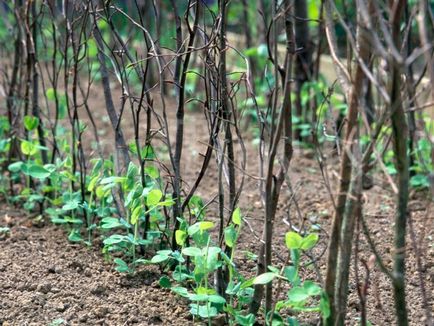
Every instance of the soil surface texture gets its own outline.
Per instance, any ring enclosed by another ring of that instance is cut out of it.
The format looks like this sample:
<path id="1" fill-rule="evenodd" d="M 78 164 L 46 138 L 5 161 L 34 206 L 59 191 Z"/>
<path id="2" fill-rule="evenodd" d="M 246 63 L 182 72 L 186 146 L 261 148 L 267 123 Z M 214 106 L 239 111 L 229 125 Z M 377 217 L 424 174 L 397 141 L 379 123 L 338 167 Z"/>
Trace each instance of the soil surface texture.
<path id="1" fill-rule="evenodd" d="M 183 301 L 169 290 L 161 289 L 158 284 L 159 270 L 150 268 L 141 271 L 133 277 L 115 272 L 112 264 L 105 261 L 100 251 L 95 248 L 88 248 L 68 242 L 66 233 L 60 228 L 49 224 L 33 223 L 20 211 L 2 207 L 0 212 L 1 224 L 10 226 L 10 234 L 0 239 L 0 325 L 36 325 L 187 325 L 192 322 L 186 304 L 179 304 Z"/>

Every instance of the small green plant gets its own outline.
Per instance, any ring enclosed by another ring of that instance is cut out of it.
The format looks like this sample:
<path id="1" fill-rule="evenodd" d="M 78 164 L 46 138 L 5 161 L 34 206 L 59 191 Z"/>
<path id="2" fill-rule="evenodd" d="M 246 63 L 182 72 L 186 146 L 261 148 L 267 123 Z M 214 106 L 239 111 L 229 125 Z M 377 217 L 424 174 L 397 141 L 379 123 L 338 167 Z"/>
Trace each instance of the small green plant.
<path id="1" fill-rule="evenodd" d="M 410 178 L 410 186 L 417 189 L 426 189 L 430 187 L 429 174 L 434 171 L 434 167 L 431 158 L 432 145 L 429 140 L 425 139 L 419 139 L 415 146 L 413 155 L 417 158 L 410 167 L 412 174 Z M 391 175 L 396 175 L 397 171 L 395 165 L 395 159 L 393 149 L 389 149 L 385 152 L 383 157 L 387 172 Z"/>
<path id="2" fill-rule="evenodd" d="M 6 117 L 0 116 L 0 167 L 4 167 L 8 162 L 8 154 L 10 150 L 11 142 L 11 138 L 9 137 L 10 127 L 9 121 Z M 8 178 L 3 172 L 0 176 L 0 192 L 7 201 L 9 201 L 8 190 L 7 192 L 8 186 Z"/>
<path id="3" fill-rule="evenodd" d="M 179 218 L 180 226 L 175 235 L 177 243 L 180 247 L 180 251 L 161 250 L 148 262 L 155 264 L 164 264 L 168 267 L 174 266 L 171 276 L 175 284 L 165 275 L 160 280 L 160 285 L 171 290 L 181 296 L 190 300 L 190 313 L 195 317 L 206 319 L 211 323 L 211 319 L 221 313 L 226 312 L 230 315 L 229 324 L 234 325 L 253 325 L 255 318 L 252 314 L 245 316 L 242 310 L 250 302 L 253 291 L 251 287 L 241 285 L 246 281 L 238 271 L 234 262 L 237 241 L 241 230 L 242 220 L 240 208 L 234 210 L 230 224 L 224 229 L 224 242 L 228 250 L 223 250 L 218 246 L 214 245 L 211 232 L 215 225 L 210 221 L 206 221 L 203 207 L 200 198 L 196 196 L 191 199 L 190 211 L 200 220 L 190 226 L 185 219 Z M 219 294 L 216 288 L 216 283 L 212 281 L 212 277 L 222 268 L 228 271 L 228 283 L 224 294 Z"/>
<path id="4" fill-rule="evenodd" d="M 181 251 L 159 250 L 149 263 L 171 266 L 171 262 L 176 265 L 172 273 L 173 282 L 168 276 L 163 276 L 160 280 L 160 286 L 170 289 L 179 295 L 191 301 L 190 312 L 193 316 L 205 319 L 210 323 L 212 318 L 223 312 L 228 314 L 228 324 L 233 325 L 254 325 L 256 320 L 254 314 L 247 314 L 245 310 L 252 298 L 254 284 L 266 284 L 276 278 L 281 282 L 287 282 L 291 287 L 288 292 L 287 299 L 277 302 L 272 312 L 267 314 L 267 325 L 298 325 L 297 319 L 291 316 L 284 322 L 280 312 L 286 309 L 296 312 L 316 312 L 325 317 L 330 313 L 326 295 L 319 285 L 309 280 L 302 281 L 299 274 L 301 268 L 305 267 L 301 261 L 301 255 L 304 251 L 312 249 L 318 241 L 318 234 L 311 234 L 303 237 L 294 232 L 287 232 L 285 240 L 287 247 L 290 251 L 291 265 L 285 266 L 280 270 L 269 265 L 269 271 L 256 277 L 246 280 L 238 270 L 234 261 L 237 240 L 240 234 L 242 223 L 242 216 L 238 207 L 233 213 L 231 223 L 224 229 L 224 240 L 229 252 L 213 245 L 210 232 L 214 226 L 213 222 L 203 220 L 190 225 L 184 220 L 180 218 L 180 228 L 176 233 L 177 244 L 181 247 Z M 219 295 L 210 281 L 211 277 L 218 269 L 224 267 L 229 271 L 228 283 L 224 295 Z"/>
<path id="5" fill-rule="evenodd" d="M 29 135 L 29 139 L 20 139 L 20 147 L 21 153 L 26 157 L 25 161 L 18 161 L 13 163 L 8 166 L 9 171 L 17 176 L 22 173 L 25 177 L 25 186 L 17 197 L 12 199 L 13 201 L 24 200 L 24 208 L 29 211 L 33 210 L 37 203 L 42 204 L 44 197 L 41 193 L 43 192 L 42 190 L 43 181 L 47 179 L 55 169 L 52 164 L 43 164 L 41 158 L 41 151 L 46 151 L 47 147 L 40 146 L 38 141 L 35 136 L 39 121 L 36 117 L 26 116 L 23 119 L 24 126 Z M 37 187 L 32 187 L 31 182 L 35 181 Z"/>
<path id="6" fill-rule="evenodd" d="M 48 164 L 43 164 L 41 152 L 48 149 L 39 145 L 38 130 L 39 120 L 32 116 L 25 116 L 22 121 L 28 137 L 19 140 L 20 150 L 25 160 L 9 163 L 10 179 L 19 182 L 24 179 L 24 186 L 16 196 L 12 197 L 13 202 L 22 203 L 28 211 L 32 211 L 38 203 L 41 209 L 45 204 L 44 213 L 56 224 L 61 225 L 67 230 L 69 242 L 81 242 L 91 246 L 95 232 L 99 232 L 103 238 L 103 252 L 108 257 L 115 255 L 116 271 L 134 273 L 137 265 L 147 263 L 146 260 L 137 256 L 137 249 L 154 245 L 167 232 L 166 219 L 162 212 L 162 208 L 167 208 L 173 205 L 172 196 L 163 194 L 159 171 L 155 166 L 149 165 L 143 166 L 143 171 L 133 163 L 130 163 L 125 175 L 114 175 L 114 159 L 91 159 L 92 168 L 90 173 L 77 169 L 70 143 L 71 134 L 58 126 L 56 139 L 59 152 L 63 154 Z M 152 159 L 156 156 L 150 145 L 140 150 L 143 158 Z M 114 197 L 119 191 L 124 197 L 119 203 L 123 205 L 125 215 L 120 212 Z M 8 127 L 4 118 L 0 123 L 0 133 L 6 134 Z M 47 89 L 47 100 L 54 101 L 56 96 L 52 89 Z M 84 124 L 79 122 L 80 133 L 85 130 Z M 3 142 L 5 151 L 9 150 L 9 142 Z M 74 144 L 75 154 L 78 150 L 78 145 Z M 64 102 L 60 96 L 60 106 Z"/>
<path id="7" fill-rule="evenodd" d="M 276 303 L 275 311 L 279 312 L 283 309 L 289 308 L 294 311 L 313 312 L 320 312 L 323 318 L 327 318 L 330 313 L 329 303 L 325 293 L 319 285 L 309 280 L 302 282 L 299 276 L 299 272 L 301 265 L 300 258 L 301 252 L 312 249 L 318 241 L 318 234 L 310 234 L 304 237 L 294 232 L 288 232 L 285 237 L 285 242 L 287 247 L 290 251 L 292 263 L 292 266 L 287 266 L 283 269 L 283 273 L 287 282 L 289 282 L 291 288 L 288 292 L 287 296 L 287 300 L 280 301 Z M 293 318 L 288 318 L 288 324 L 297 325 L 297 321 Z M 311 305 L 308 303 L 315 300 L 317 304 Z"/>
<path id="8" fill-rule="evenodd" d="M 238 207 L 233 213 L 231 222 L 224 230 L 224 244 L 228 250 L 223 250 L 213 244 L 211 231 L 214 227 L 214 222 L 204 220 L 203 210 L 199 210 L 202 220 L 190 225 L 185 220 L 180 218 L 180 228 L 176 232 L 176 241 L 181 251 L 159 250 L 148 263 L 163 265 L 169 268 L 168 273 L 172 277 L 162 276 L 159 283 L 161 287 L 168 288 L 177 294 L 191 301 L 190 306 L 190 312 L 193 316 L 208 320 L 209 325 L 214 317 L 223 312 L 227 313 L 229 325 L 253 326 L 256 320 L 255 315 L 246 313 L 246 309 L 251 301 L 253 293 L 253 286 L 259 284 L 265 285 L 275 279 L 289 284 L 290 288 L 287 295 L 287 299 L 277 302 L 272 312 L 268 312 L 266 319 L 268 325 L 300 325 L 294 316 L 288 317 L 285 323 L 281 314 L 288 309 L 294 312 L 312 312 L 319 313 L 326 318 L 330 312 L 327 296 L 319 285 L 309 280 L 302 281 L 300 277 L 300 269 L 308 267 L 302 263 L 302 253 L 313 248 L 318 242 L 318 234 L 310 234 L 304 237 L 294 232 L 287 232 L 285 239 L 286 245 L 289 250 L 290 265 L 283 266 L 281 270 L 269 265 L 269 271 L 251 279 L 245 279 L 238 269 L 234 261 L 236 253 L 237 243 L 242 227 L 242 217 L 241 212 Z M 228 281 L 224 294 L 219 294 L 210 277 L 222 268 L 228 271 Z M 195 198 L 195 204 L 200 203 L 199 199 Z"/>
<path id="9" fill-rule="evenodd" d="M 135 268 L 138 264 L 146 263 L 145 259 L 137 259 L 136 252 L 138 246 L 151 246 L 156 240 L 161 238 L 161 234 L 165 232 L 164 218 L 160 211 L 161 208 L 173 206 L 174 201 L 169 195 L 165 196 L 159 187 L 158 174 L 153 171 L 147 177 L 148 179 L 145 188 L 139 177 L 139 169 L 134 163 L 130 163 L 125 177 L 110 176 L 99 180 L 99 176 L 95 176 L 91 181 L 89 190 L 94 191 L 99 199 L 111 196 L 111 190 L 119 185 L 122 191 L 126 196 L 124 204 L 126 211 L 125 219 L 121 218 L 120 219 L 109 216 L 104 216 L 101 220 L 100 229 L 107 230 L 123 229 L 127 234 L 113 233 L 104 240 L 104 253 L 122 252 L 125 257 L 128 257 L 130 264 L 121 258 L 117 258 L 113 261 L 117 264 L 116 270 L 120 272 L 134 272 Z M 144 230 L 143 237 L 138 230 Z"/>
<path id="10" fill-rule="evenodd" d="M 430 186 L 428 175 L 434 171 L 433 163 L 431 159 L 432 147 L 433 146 L 428 139 L 423 138 L 419 139 L 414 150 L 416 155 L 417 159 L 413 166 L 410 167 L 410 171 L 414 173 L 410 180 L 410 185 L 415 188 L 429 188 Z"/>
<path id="11" fill-rule="evenodd" d="M 317 284 L 309 280 L 302 281 L 299 274 L 300 270 L 303 266 L 301 262 L 301 255 L 304 251 L 312 249 L 318 241 L 318 234 L 310 234 L 304 237 L 295 232 L 288 232 L 285 237 L 285 243 L 290 252 L 289 257 L 292 263 L 287 266 L 283 266 L 280 270 L 273 266 L 268 266 L 269 271 L 245 282 L 241 287 L 253 284 L 266 284 L 278 278 L 279 286 L 281 290 L 281 282 L 285 282 L 289 284 L 290 288 L 287 294 L 287 298 L 277 302 L 272 310 L 267 313 L 266 317 L 267 325 L 300 325 L 298 320 L 293 316 L 287 317 L 286 322 L 280 313 L 284 310 L 289 309 L 293 312 L 313 312 L 320 313 L 323 318 L 327 318 L 330 313 L 330 309 L 327 297 L 323 289 Z"/>
<path id="12" fill-rule="evenodd" d="M 54 320 L 48 325 L 51 326 L 58 326 L 62 325 L 67 324 L 65 320 L 61 318 L 59 318 Z"/>
<path id="13" fill-rule="evenodd" d="M 192 315 L 210 320 L 218 314 L 222 309 L 222 305 L 226 303 L 226 299 L 217 294 L 216 290 L 211 287 L 209 282 L 210 278 L 222 265 L 222 261 L 219 256 L 222 252 L 221 248 L 211 244 L 211 237 L 209 231 L 214 227 L 214 223 L 210 221 L 200 221 L 190 226 L 185 221 L 181 219 L 180 229 L 176 231 L 176 242 L 181 248 L 181 252 L 163 251 L 159 251 L 151 260 L 152 263 L 160 263 L 169 259 L 173 259 L 177 264 L 173 273 L 173 278 L 178 282 L 188 281 L 190 285 L 190 290 L 186 287 L 179 286 L 171 287 L 172 291 L 190 300 L 190 311 Z M 192 243 L 186 240 L 191 239 Z"/>

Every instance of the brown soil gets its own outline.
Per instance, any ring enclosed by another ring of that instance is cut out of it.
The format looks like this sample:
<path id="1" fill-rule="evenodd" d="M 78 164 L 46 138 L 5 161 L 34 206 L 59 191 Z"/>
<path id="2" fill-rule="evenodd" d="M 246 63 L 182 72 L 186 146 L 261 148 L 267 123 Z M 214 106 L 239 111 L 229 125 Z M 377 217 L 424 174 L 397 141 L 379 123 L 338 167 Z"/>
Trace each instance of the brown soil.
<path id="1" fill-rule="evenodd" d="M 190 324 L 188 310 L 185 304 L 179 304 L 181 300 L 169 291 L 159 288 L 158 283 L 159 275 L 158 270 L 150 268 L 140 271 L 134 278 L 115 272 L 111 264 L 104 260 L 97 248 L 88 248 L 68 242 L 64 231 L 52 225 L 33 224 L 19 211 L 1 206 L 1 225 L 8 225 L 11 229 L 10 235 L 1 239 L 0 264 L 0 325 L 54 325 L 56 321 L 63 325 L 184 325 Z"/>
<path id="2" fill-rule="evenodd" d="M 151 268 L 143 269 L 134 278 L 114 272 L 112 264 L 104 260 L 98 248 L 87 248 L 69 243 L 63 230 L 48 223 L 42 227 L 32 224 L 24 213 L 4 206 L 0 212 L 0 226 L 11 225 L 11 234 L 0 241 L 0 325 L 48 325 L 54 321 L 62 319 L 69 325 L 185 325 L 194 324 L 188 312 L 187 303 L 170 292 L 158 287 L 159 271 Z M 333 206 L 318 165 L 311 152 L 296 149 L 289 176 L 294 195 L 286 185 L 282 191 L 282 199 L 276 219 L 275 234 L 275 265 L 279 265 L 287 254 L 284 244 L 284 235 L 294 226 L 318 224 L 320 228 L 320 243 L 311 256 L 316 259 L 316 269 L 302 269 L 303 277 L 320 281 L 325 271 L 325 249 L 333 211 Z M 257 178 L 251 176 L 258 175 L 257 149 L 252 144 L 250 135 L 246 132 L 247 160 L 247 171 L 244 188 L 240 200 L 240 205 L 249 225 L 244 227 L 237 259 L 238 264 L 245 275 L 254 275 L 255 262 L 244 255 L 246 250 L 256 253 L 261 232 L 262 206 L 260 199 Z M 393 245 L 393 231 L 394 195 L 380 172 L 374 177 L 374 187 L 364 193 L 365 203 L 364 212 L 379 253 L 383 255 L 386 266 L 391 267 L 391 253 Z M 410 204 L 410 209 L 414 229 L 423 256 L 422 277 L 430 300 L 429 309 L 434 310 L 434 248 L 433 241 L 434 233 L 432 212 L 429 207 L 426 194 L 414 192 Z M 202 163 L 201 153 L 205 153 L 207 138 L 207 126 L 203 114 L 198 111 L 188 111 L 186 118 L 186 130 L 183 167 L 186 188 L 193 183 Z M 370 273 L 367 303 L 368 319 L 373 325 L 395 325 L 393 299 L 390 282 L 376 265 Z M 408 241 L 407 287 L 410 324 L 416 326 L 426 324 L 414 249 L 409 236 Z M 105 145 L 105 151 L 111 152 L 113 144 L 109 124 L 105 117 L 102 92 L 93 91 L 91 98 L 99 130 L 108 130 L 100 135 Z M 197 192 L 207 202 L 216 196 L 216 163 L 212 161 L 205 177 Z M 357 325 L 360 315 L 353 268 L 351 279 L 347 325 Z M 339 160 L 329 152 L 325 166 L 333 192 L 335 188 Z M 372 253 L 362 234 L 359 246 L 359 257 L 368 260 Z M 128 139 L 133 137 L 130 119 L 126 117 L 123 123 L 123 129 Z M 174 107 L 169 100 L 168 109 L 169 123 L 172 133 L 174 124 Z M 217 215 L 217 202 L 209 205 L 207 218 L 215 219 Z M 359 265 L 360 278 L 365 279 L 365 269 Z M 305 321 L 309 323 L 309 316 L 305 316 Z M 162 161 L 168 162 L 163 154 Z"/>

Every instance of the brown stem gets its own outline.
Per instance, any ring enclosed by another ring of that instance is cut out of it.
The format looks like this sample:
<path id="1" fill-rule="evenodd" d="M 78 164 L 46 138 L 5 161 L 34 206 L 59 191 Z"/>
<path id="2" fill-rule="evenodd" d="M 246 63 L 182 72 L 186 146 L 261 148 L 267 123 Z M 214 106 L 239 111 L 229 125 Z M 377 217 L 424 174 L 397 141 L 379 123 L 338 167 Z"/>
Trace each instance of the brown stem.
<path id="1" fill-rule="evenodd" d="M 185 88 L 186 78 L 195 38 L 197 33 L 201 9 L 201 1 L 196 1 L 195 10 L 195 16 L 192 29 L 188 22 L 188 15 L 190 11 L 190 2 L 189 0 L 186 16 L 187 25 L 189 26 L 189 39 L 187 47 L 187 52 L 185 56 L 180 75 L 178 103 L 176 115 L 176 143 L 173 163 L 174 173 L 175 174 L 173 182 L 175 203 L 173 207 L 173 212 L 174 226 L 172 240 L 172 250 L 177 247 L 175 235 L 176 231 L 179 227 L 178 217 L 182 217 L 181 194 L 181 160 L 184 136 L 184 124 Z"/>
<path id="2" fill-rule="evenodd" d="M 401 67 L 394 57 L 389 60 L 392 67 L 390 74 L 389 91 L 392 105 L 394 105 L 391 117 L 392 125 L 392 133 L 394 140 L 393 148 L 395 159 L 395 165 L 398 176 L 398 189 L 397 208 L 395 218 L 395 228 L 393 276 L 393 286 L 397 323 L 398 325 L 403 326 L 408 325 L 408 320 L 405 293 L 405 261 L 406 239 L 407 210 L 409 191 L 409 163 L 407 149 L 408 128 L 401 98 Z M 400 24 L 406 0 L 399 0 L 390 3 L 391 17 L 392 37 L 396 47 L 400 49 Z"/>
<path id="3" fill-rule="evenodd" d="M 291 114 L 292 110 L 291 95 L 291 81 L 292 63 L 295 52 L 295 41 L 292 18 L 287 13 L 289 7 L 289 1 L 285 1 L 283 5 L 285 9 L 285 29 L 287 41 L 287 49 L 285 63 L 283 93 L 283 102 L 280 108 L 280 112 L 277 118 L 277 125 L 275 124 L 276 129 L 271 140 L 270 149 L 268 156 L 267 162 L 265 186 L 265 211 L 263 237 L 258 257 L 257 271 L 257 275 L 264 273 L 271 264 L 272 256 L 272 248 L 273 226 L 275 216 L 281 188 L 285 178 L 293 152 L 292 145 L 292 131 Z M 256 284 L 251 304 L 249 308 L 250 313 L 256 314 L 260 306 L 264 293 L 264 287 Z M 276 157 L 278 145 L 281 140 L 283 132 L 283 140 L 284 155 L 281 167 L 276 176 L 274 173 L 274 161 Z M 266 312 L 271 311 L 272 305 L 272 283 L 268 283 L 265 289 L 265 308 Z M 278 76 L 277 68 L 275 78 Z"/>

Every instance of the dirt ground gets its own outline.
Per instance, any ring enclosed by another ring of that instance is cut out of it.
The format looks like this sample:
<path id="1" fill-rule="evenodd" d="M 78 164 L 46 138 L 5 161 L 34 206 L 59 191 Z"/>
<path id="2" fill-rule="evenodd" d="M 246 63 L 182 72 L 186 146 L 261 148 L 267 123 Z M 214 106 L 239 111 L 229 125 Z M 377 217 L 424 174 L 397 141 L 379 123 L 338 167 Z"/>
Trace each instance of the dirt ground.
<path id="1" fill-rule="evenodd" d="M 188 312 L 187 302 L 158 286 L 159 271 L 155 268 L 145 268 L 134 277 L 118 274 L 113 268 L 113 264 L 104 260 L 99 247 L 88 248 L 68 242 L 65 231 L 47 222 L 34 223 L 26 217 L 26 213 L 3 205 L 0 211 L 0 226 L 10 226 L 10 235 L 0 238 L 0 325 L 58 325 L 63 321 L 65 325 L 188 325 L 194 323 Z M 312 254 L 317 268 L 302 270 L 303 277 L 320 281 L 325 271 L 325 247 L 332 218 L 333 207 L 330 195 L 318 164 L 309 150 L 296 149 L 289 174 L 292 191 L 286 185 L 282 192 L 282 198 L 276 219 L 275 236 L 275 265 L 281 264 L 281 258 L 286 258 L 287 252 L 284 245 L 284 234 L 294 227 L 317 225 L 321 241 Z M 407 250 L 407 288 L 410 325 L 421 326 L 426 324 L 420 287 L 420 280 L 424 282 L 429 300 L 429 309 L 434 310 L 434 221 L 428 198 L 430 194 L 423 192 L 412 192 L 409 209 L 420 250 L 423 254 L 421 276 L 417 268 L 415 251 L 409 235 Z M 248 222 L 240 240 L 237 262 L 244 274 L 254 275 L 255 262 L 247 257 L 244 251 L 257 252 L 261 231 L 262 205 L 258 188 L 258 174 L 257 149 L 248 130 L 244 135 L 247 152 L 247 166 L 245 176 L 245 184 L 240 200 L 240 206 Z M 364 193 L 364 214 L 370 228 L 372 237 L 387 267 L 391 267 L 393 236 L 394 195 L 382 173 L 375 173 L 373 179 L 375 185 Z M 207 125 L 202 113 L 198 110 L 187 112 L 183 167 L 186 188 L 194 182 L 202 163 L 201 153 L 205 153 L 207 138 Z M 395 325 L 391 283 L 376 265 L 370 272 L 367 303 L 368 319 L 373 325 Z M 91 98 L 105 152 L 111 152 L 113 143 L 109 123 L 105 116 L 102 92 L 93 91 Z M 197 193 L 207 202 L 215 197 L 216 164 L 214 159 Z M 353 265 L 351 277 L 347 325 L 357 325 L 360 314 Z M 338 160 L 329 150 L 324 167 L 333 193 L 337 179 Z M 359 257 L 368 261 L 372 253 L 363 235 L 360 235 Z M 129 117 L 124 117 L 123 129 L 128 139 L 133 137 Z M 212 202 L 208 209 L 208 219 L 214 219 L 217 215 L 217 203 Z M 174 105 L 168 100 L 169 125 L 174 126 Z M 365 269 L 359 265 L 360 279 L 365 279 Z M 307 324 L 315 324 L 307 315 L 305 319 Z M 237 155 L 241 153 L 237 143 Z M 238 180 L 242 173 L 237 170 Z"/>
<path id="2" fill-rule="evenodd" d="M 9 325 L 141 325 L 189 325 L 190 319 L 187 306 L 178 304 L 181 300 L 169 291 L 159 288 L 158 283 L 159 275 L 156 269 L 143 270 L 133 278 L 114 272 L 112 264 L 104 260 L 98 248 L 88 248 L 68 242 L 64 231 L 52 225 L 33 225 L 20 211 L 2 207 L 1 211 L 2 219 L 1 224 L 7 223 L 11 228 L 10 236 L 0 241 L 0 289 L 1 293 L 0 308 L 0 324 L 4 326 Z"/>

